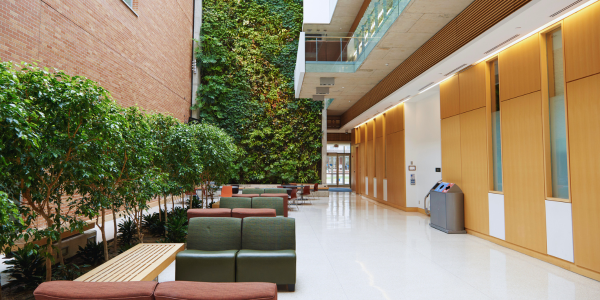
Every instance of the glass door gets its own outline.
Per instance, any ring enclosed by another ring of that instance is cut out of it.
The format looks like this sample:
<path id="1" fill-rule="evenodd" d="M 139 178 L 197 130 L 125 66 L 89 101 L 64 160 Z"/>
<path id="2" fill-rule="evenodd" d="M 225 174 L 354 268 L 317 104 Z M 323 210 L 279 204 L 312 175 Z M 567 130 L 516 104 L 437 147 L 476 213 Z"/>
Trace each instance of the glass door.
<path id="1" fill-rule="evenodd" d="M 328 154 L 327 159 L 327 184 L 330 185 L 337 185 L 337 154 Z"/>
<path id="2" fill-rule="evenodd" d="M 331 186 L 350 186 L 350 154 L 338 153 L 330 153 L 327 157 L 327 184 Z"/>

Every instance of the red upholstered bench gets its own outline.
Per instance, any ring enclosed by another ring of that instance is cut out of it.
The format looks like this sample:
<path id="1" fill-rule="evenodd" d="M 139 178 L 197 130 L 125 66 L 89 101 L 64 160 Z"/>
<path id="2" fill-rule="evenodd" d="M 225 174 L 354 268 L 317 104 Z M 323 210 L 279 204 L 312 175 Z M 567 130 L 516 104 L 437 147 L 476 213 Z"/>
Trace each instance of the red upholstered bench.
<path id="1" fill-rule="evenodd" d="M 175 281 L 160 283 L 157 288 L 154 295 L 156 300 L 172 300 L 176 299 L 195 300 L 219 300 L 223 299 L 232 300 L 277 300 L 277 288 L 275 283 L 262 283 L 260 282 L 246 283 L 241 282 L 237 283 L 217 283 L 197 282 Z"/>
<path id="2" fill-rule="evenodd" d="M 276 211 L 275 209 L 265 208 L 234 208 L 231 213 L 232 217 L 240 218 L 251 217 L 276 217 Z"/>
<path id="3" fill-rule="evenodd" d="M 188 222 L 190 218 L 199 217 L 231 217 L 231 209 L 227 208 L 212 208 L 208 209 L 188 209 L 187 214 Z"/>
<path id="4" fill-rule="evenodd" d="M 264 193 L 266 194 L 261 194 L 261 197 L 279 197 L 283 198 L 284 210 L 284 217 L 288 217 L 288 204 L 289 198 L 287 193 L 283 194 L 274 193 L 270 194 L 268 193 Z"/>
<path id="5" fill-rule="evenodd" d="M 158 283 L 151 281 L 125 282 L 86 282 L 64 281 L 43 282 L 34 292 L 35 300 L 73 300 L 77 299 L 86 300 L 86 299 L 95 300 L 109 299 L 114 300 L 154 300 L 154 292 Z"/>
<path id="6" fill-rule="evenodd" d="M 277 300 L 277 286 L 273 283 L 252 282 L 218 283 L 194 282 L 178 281 L 159 283 L 153 281 L 145 282 L 87 282 L 65 281 L 43 282 L 34 292 L 35 300 L 127 300 L 219 300 L 223 299 L 234 300 Z"/>
<path id="7" fill-rule="evenodd" d="M 234 194 L 231 196 L 235 197 L 252 198 L 261 196 L 258 194 Z"/>

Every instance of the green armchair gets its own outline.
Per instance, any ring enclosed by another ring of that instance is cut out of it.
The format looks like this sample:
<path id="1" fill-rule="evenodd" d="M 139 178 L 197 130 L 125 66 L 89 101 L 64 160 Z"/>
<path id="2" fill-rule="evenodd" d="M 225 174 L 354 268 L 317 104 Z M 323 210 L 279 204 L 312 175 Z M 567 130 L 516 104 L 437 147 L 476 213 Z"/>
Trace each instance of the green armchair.
<path id="1" fill-rule="evenodd" d="M 295 225 L 295 219 L 291 218 L 263 218 L 249 217 L 244 219 L 242 226 L 242 249 L 237 253 L 236 268 L 236 282 L 269 282 L 288 285 L 288 291 L 294 291 L 296 280 Z"/>
<path id="2" fill-rule="evenodd" d="M 252 208 L 252 198 L 238 197 L 222 197 L 220 200 L 220 208 Z"/>
<path id="3" fill-rule="evenodd" d="M 241 219 L 224 217 L 206 218 L 193 218 L 189 221 L 187 245 L 187 250 L 178 253 L 176 257 L 176 281 L 227 282 L 235 282 L 235 275 L 236 255 L 241 246 Z"/>
<path id="4" fill-rule="evenodd" d="M 252 199 L 252 208 L 272 208 L 276 210 L 276 215 L 279 216 L 284 216 L 284 203 L 280 197 L 256 197 Z"/>

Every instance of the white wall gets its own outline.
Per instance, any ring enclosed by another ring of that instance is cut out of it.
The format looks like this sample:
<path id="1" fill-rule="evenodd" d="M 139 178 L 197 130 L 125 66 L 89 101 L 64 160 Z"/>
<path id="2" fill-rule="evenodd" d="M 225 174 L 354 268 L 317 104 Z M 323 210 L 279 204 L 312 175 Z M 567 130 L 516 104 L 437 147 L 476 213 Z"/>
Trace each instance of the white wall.
<path id="1" fill-rule="evenodd" d="M 437 181 L 441 180 L 441 173 L 435 172 L 435 168 L 441 168 L 441 129 L 440 118 L 439 87 L 435 87 L 425 93 L 413 98 L 405 103 L 405 148 L 406 170 L 406 203 L 407 207 L 423 207 L 423 199 L 430 189 Z M 416 185 L 410 185 L 410 175 L 415 173 L 416 179 Z M 416 167 L 416 171 L 412 172 L 408 171 L 408 167 L 412 161 Z"/>
<path id="2" fill-rule="evenodd" d="M 329 24 L 334 13 L 337 2 L 337 0 L 303 0 L 303 24 Z"/>

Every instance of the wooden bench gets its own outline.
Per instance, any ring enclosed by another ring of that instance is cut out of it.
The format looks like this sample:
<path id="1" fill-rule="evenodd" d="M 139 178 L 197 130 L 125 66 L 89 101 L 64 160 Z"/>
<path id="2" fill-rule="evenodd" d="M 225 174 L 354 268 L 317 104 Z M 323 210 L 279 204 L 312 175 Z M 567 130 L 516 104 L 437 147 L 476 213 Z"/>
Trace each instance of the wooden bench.
<path id="1" fill-rule="evenodd" d="M 175 260 L 176 254 L 186 249 L 184 243 L 169 244 L 165 243 L 158 243 L 156 244 L 139 244 L 76 279 L 75 281 L 92 282 L 117 282 L 140 281 L 151 281 L 156 279 L 160 273 L 166 269 Z"/>

